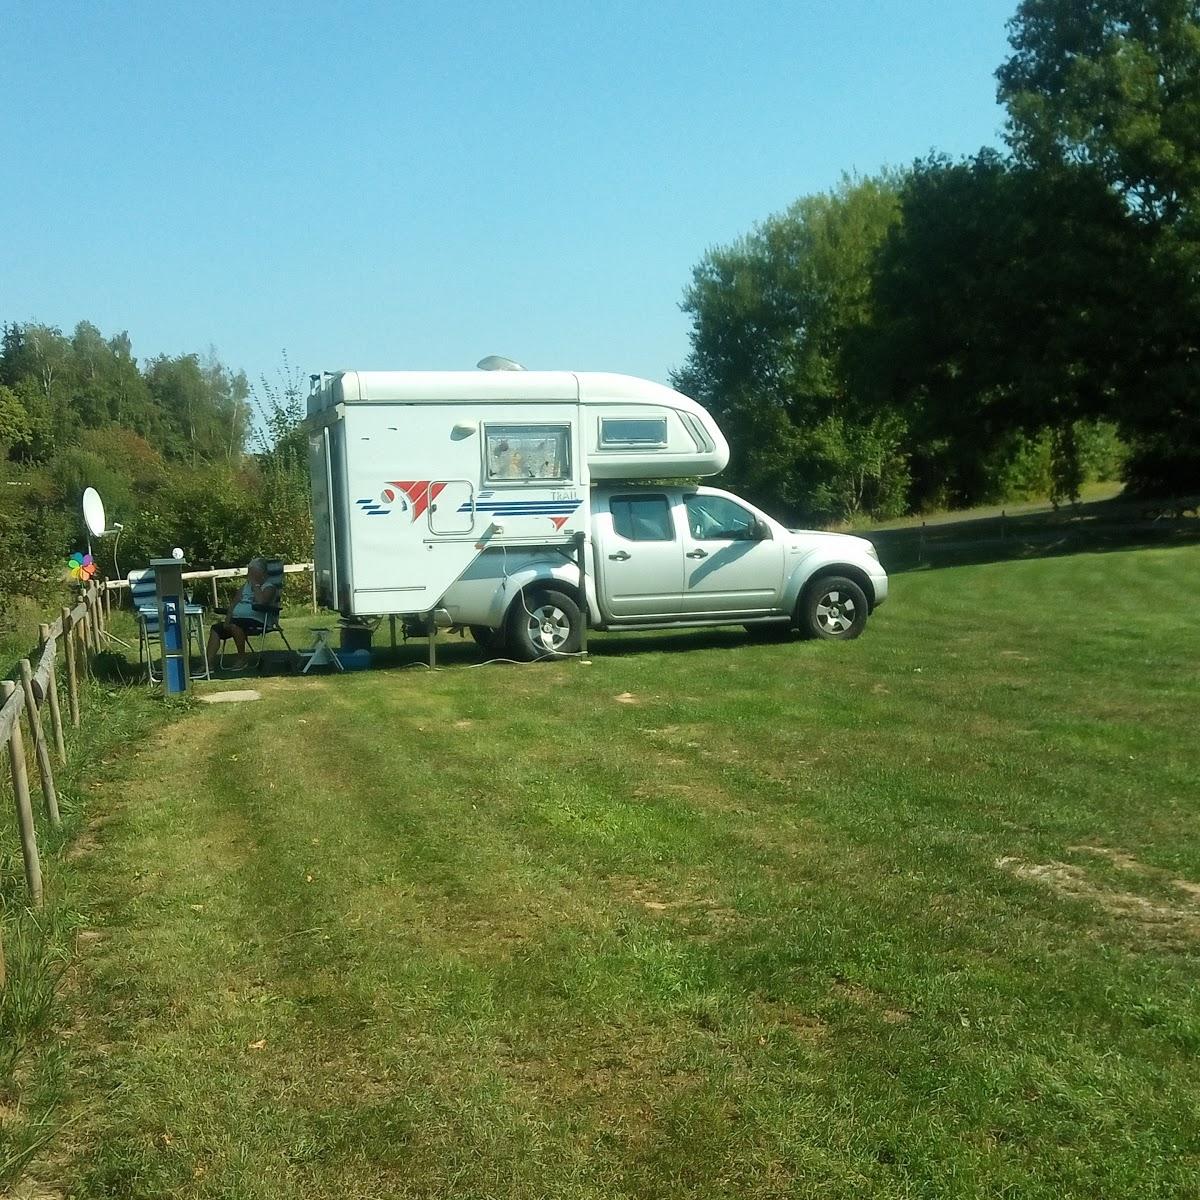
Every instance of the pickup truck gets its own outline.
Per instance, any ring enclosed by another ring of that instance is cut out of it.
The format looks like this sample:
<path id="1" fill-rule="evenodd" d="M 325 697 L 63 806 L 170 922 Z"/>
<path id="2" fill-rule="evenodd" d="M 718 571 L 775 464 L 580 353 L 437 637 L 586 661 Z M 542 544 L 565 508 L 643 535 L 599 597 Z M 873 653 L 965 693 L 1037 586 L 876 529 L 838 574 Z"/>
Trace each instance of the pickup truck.
<path id="1" fill-rule="evenodd" d="M 548 548 L 487 547 L 448 590 L 437 613 L 439 623 L 467 629 L 486 650 L 527 661 L 579 652 L 583 603 L 587 604 L 589 628 L 607 630 L 742 624 L 752 633 L 785 635 L 796 629 L 804 636 L 845 640 L 861 635 L 869 614 L 887 598 L 888 579 L 869 540 L 833 533 L 789 529 L 738 496 L 709 486 L 612 485 L 591 489 L 591 525 L 585 585 L 581 596 L 579 567 L 567 551 Z"/>

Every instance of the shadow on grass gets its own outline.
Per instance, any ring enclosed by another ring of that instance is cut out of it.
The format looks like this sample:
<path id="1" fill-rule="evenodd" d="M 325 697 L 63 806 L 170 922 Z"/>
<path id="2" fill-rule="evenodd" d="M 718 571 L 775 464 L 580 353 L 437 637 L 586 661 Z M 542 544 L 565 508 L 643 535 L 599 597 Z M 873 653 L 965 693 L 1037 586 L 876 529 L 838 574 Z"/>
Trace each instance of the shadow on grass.
<path id="1" fill-rule="evenodd" d="M 942 521 L 930 525 L 868 531 L 863 534 L 874 543 L 885 569 L 896 574 L 914 570 L 1091 553 L 1200 544 L 1200 519 L 1120 499 L 1110 499 L 1037 512 Z"/>

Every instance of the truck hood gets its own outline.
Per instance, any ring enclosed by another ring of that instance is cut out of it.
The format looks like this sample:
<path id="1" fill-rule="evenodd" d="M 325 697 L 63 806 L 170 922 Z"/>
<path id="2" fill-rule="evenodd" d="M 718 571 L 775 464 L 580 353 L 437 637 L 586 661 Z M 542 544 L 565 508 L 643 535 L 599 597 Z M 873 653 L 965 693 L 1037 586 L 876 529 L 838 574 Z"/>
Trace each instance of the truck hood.
<path id="1" fill-rule="evenodd" d="M 873 543 L 867 539 L 852 535 L 826 531 L 820 531 L 796 528 L 789 528 L 788 531 L 798 543 L 803 542 L 810 543 L 822 539 L 831 539 L 853 547 L 857 552 L 874 556 L 875 552 Z"/>

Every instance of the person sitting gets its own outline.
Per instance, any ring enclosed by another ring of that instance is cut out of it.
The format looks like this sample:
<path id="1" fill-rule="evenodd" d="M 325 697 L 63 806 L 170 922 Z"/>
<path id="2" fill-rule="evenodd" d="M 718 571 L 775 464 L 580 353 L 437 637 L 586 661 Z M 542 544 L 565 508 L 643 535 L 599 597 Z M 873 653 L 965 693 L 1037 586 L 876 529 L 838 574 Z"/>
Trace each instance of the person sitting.
<path id="1" fill-rule="evenodd" d="M 277 603 L 279 589 L 267 583 L 267 565 L 264 557 L 256 556 L 247 566 L 247 580 L 236 602 L 228 609 L 225 619 L 212 626 L 208 646 L 208 661 L 215 661 L 221 645 L 226 639 L 233 638 L 238 654 L 230 668 L 236 671 L 244 670 L 248 666 L 247 647 L 248 636 L 262 633 L 265 614 L 255 609 L 268 607 Z"/>

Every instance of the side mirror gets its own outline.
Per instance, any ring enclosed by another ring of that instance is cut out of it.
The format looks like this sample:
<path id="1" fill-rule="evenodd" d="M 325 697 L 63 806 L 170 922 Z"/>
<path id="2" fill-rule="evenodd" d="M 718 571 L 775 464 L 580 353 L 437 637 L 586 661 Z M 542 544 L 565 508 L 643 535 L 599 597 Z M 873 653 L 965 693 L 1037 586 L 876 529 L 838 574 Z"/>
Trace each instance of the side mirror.
<path id="1" fill-rule="evenodd" d="M 772 540 L 773 536 L 770 526 L 761 518 L 756 518 L 753 528 L 753 536 L 755 541 L 768 540 Z"/>

